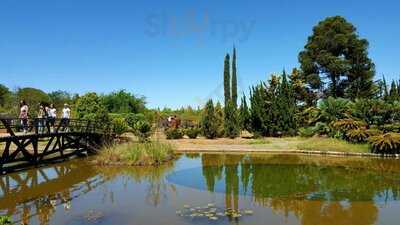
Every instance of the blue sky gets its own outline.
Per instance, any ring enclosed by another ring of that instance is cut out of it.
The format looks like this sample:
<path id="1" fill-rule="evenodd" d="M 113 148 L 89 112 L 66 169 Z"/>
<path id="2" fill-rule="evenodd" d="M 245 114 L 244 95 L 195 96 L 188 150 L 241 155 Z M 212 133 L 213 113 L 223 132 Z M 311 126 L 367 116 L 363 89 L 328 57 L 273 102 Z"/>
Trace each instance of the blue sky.
<path id="1" fill-rule="evenodd" d="M 215 99 L 222 98 L 222 83 L 223 61 L 225 53 L 230 52 L 234 43 L 237 47 L 238 55 L 238 64 L 239 88 L 247 91 L 249 86 L 267 78 L 270 74 L 298 66 L 297 56 L 311 33 L 312 27 L 327 16 L 342 15 L 356 26 L 360 36 L 368 39 L 370 43 L 370 56 L 376 64 L 377 76 L 384 74 L 389 79 L 399 79 L 400 69 L 399 57 L 400 51 L 400 14 L 398 14 L 400 2 L 383 0 L 374 3 L 365 1 L 343 0 L 329 1 L 311 0 L 249 1 L 185 1 L 79 0 L 0 0 L 0 82 L 12 88 L 31 86 L 47 91 L 64 90 L 75 93 L 84 93 L 90 91 L 105 93 L 115 90 L 122 89 L 146 96 L 149 107 L 177 107 L 189 105 L 195 106 L 203 103 L 209 96 Z"/>

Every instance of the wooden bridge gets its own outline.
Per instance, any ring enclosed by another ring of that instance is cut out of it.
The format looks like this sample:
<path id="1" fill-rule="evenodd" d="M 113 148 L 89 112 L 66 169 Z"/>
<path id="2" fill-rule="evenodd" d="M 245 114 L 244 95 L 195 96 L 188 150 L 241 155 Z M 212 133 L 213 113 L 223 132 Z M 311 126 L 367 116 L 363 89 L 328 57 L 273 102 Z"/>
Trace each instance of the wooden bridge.
<path id="1" fill-rule="evenodd" d="M 84 120 L 67 120 L 57 119 L 52 121 L 41 119 L 32 119 L 23 125 L 20 119 L 10 118 L 0 118 L 0 174 L 2 174 L 30 166 L 34 166 L 45 163 L 55 162 L 66 159 L 73 156 L 81 156 L 96 152 L 106 141 L 110 140 L 111 135 L 107 127 L 94 121 Z"/>

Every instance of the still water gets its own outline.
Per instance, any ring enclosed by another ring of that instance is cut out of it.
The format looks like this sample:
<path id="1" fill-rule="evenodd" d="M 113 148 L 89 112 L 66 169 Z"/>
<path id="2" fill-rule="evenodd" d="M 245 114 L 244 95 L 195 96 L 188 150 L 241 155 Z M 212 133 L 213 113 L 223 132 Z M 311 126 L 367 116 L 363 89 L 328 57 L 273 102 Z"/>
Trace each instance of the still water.
<path id="1" fill-rule="evenodd" d="M 231 224 L 249 224 L 278 225 L 282 224 L 323 225 L 368 225 L 372 224 L 393 225 L 400 225 L 400 161 L 393 159 L 375 159 L 273 154 L 253 155 L 237 154 L 233 155 L 219 154 L 189 154 L 179 156 L 179 160 L 160 167 L 118 167 L 100 168 L 89 165 L 83 160 L 73 160 L 68 162 L 2 176 L 0 180 L 0 215 L 11 215 L 15 224 L 67 225 L 100 224 L 130 225 Z"/>

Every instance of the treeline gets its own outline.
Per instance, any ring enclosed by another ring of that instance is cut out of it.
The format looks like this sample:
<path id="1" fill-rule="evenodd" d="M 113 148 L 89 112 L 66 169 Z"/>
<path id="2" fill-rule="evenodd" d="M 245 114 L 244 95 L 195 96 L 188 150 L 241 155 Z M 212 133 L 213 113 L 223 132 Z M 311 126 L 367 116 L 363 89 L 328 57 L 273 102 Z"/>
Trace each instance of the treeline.
<path id="1" fill-rule="evenodd" d="M 135 95 L 124 90 L 117 91 L 106 94 L 89 93 L 82 95 L 74 94 L 64 91 L 56 91 L 47 93 L 39 89 L 29 87 L 23 88 L 17 88 L 14 92 L 4 85 L 0 84 L 0 113 L 9 115 L 10 116 L 17 116 L 19 113 L 19 103 L 22 99 L 28 103 L 30 116 L 35 117 L 41 103 L 45 105 L 53 104 L 58 109 L 62 108 L 64 104 L 70 105 L 71 109 L 75 109 L 81 99 L 84 100 L 88 97 L 92 97 L 92 99 L 97 101 L 88 101 L 88 107 L 93 107 L 92 105 L 99 101 L 98 104 L 104 106 L 104 110 L 109 113 L 123 114 L 126 113 L 143 113 L 146 109 L 146 102 L 144 97 Z"/>
<path id="2" fill-rule="evenodd" d="M 223 118 L 224 136 L 233 138 L 238 136 L 241 131 L 246 130 L 257 136 L 270 136 L 274 137 L 299 135 L 306 136 L 321 135 L 343 139 L 357 143 L 371 142 L 372 151 L 386 153 L 400 153 L 400 79 L 391 81 L 389 86 L 384 77 L 374 81 L 375 67 L 372 61 L 368 56 L 368 41 L 359 37 L 356 32 L 356 28 L 342 17 L 328 17 L 313 28 L 313 32 L 303 50 L 299 54 L 300 68 L 293 69 L 289 76 L 284 72 L 278 75 L 272 75 L 268 81 L 262 82 L 250 88 L 250 94 L 248 98 L 243 94 L 240 106 L 236 105 L 237 98 L 236 75 L 236 49 L 234 53 L 231 72 L 229 64 L 229 55 L 225 56 L 224 67 L 224 90 L 225 102 L 223 110 Z M 205 106 L 201 123 L 203 134 L 208 138 L 218 137 L 217 130 L 221 126 L 216 107 L 211 100 Z"/>

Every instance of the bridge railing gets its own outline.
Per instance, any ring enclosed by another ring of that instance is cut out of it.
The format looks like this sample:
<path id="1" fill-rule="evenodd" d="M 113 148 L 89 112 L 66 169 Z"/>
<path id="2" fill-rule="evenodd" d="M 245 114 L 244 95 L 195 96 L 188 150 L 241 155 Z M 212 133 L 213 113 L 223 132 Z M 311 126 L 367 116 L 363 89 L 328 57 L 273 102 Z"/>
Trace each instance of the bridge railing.
<path id="1" fill-rule="evenodd" d="M 52 119 L 50 118 L 46 119 L 38 118 L 28 119 L 25 121 L 19 118 L 8 118 L 0 117 L 0 136 L 7 133 L 12 136 L 16 135 L 37 134 L 44 134 L 64 132 L 94 133 L 106 133 L 108 130 L 108 126 L 95 121 L 88 120 L 74 119 L 62 119 L 58 118 Z"/>

